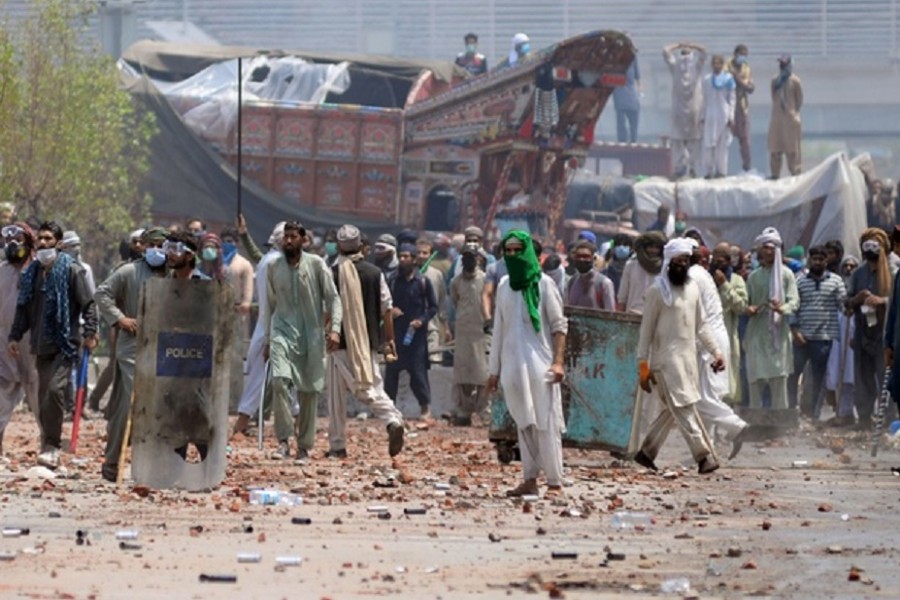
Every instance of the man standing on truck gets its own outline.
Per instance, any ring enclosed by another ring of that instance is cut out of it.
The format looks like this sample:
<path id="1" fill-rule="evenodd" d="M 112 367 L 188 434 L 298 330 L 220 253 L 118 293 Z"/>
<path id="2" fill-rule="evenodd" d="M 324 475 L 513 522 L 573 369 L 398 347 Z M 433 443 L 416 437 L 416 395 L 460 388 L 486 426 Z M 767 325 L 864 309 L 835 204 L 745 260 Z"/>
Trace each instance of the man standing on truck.
<path id="1" fill-rule="evenodd" d="M 456 64 L 464 69 L 472 76 L 476 76 L 481 75 L 487 72 L 487 60 L 485 56 L 477 51 L 478 41 L 478 36 L 474 33 L 467 33 L 464 39 L 465 43 L 465 51 L 458 54 L 455 61 Z"/>
<path id="2" fill-rule="evenodd" d="M 701 77 L 707 54 L 704 47 L 693 43 L 675 43 L 664 47 L 663 56 L 672 76 L 672 146 L 675 163 L 674 175 L 676 179 L 689 176 L 695 178 L 697 162 L 700 157 L 700 141 L 702 136 L 701 117 L 702 92 L 701 87 Z"/>

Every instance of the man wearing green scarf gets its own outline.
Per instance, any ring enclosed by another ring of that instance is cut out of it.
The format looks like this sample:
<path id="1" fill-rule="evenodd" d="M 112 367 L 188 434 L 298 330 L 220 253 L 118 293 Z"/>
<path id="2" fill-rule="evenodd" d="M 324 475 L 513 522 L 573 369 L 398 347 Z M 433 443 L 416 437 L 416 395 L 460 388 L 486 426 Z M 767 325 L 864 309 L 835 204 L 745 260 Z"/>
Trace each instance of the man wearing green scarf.
<path id="1" fill-rule="evenodd" d="M 519 446 L 522 457 L 524 482 L 506 493 L 509 497 L 538 494 L 537 476 L 544 471 L 549 494 L 560 494 L 563 476 L 562 437 L 565 427 L 562 409 L 560 385 L 564 374 L 563 365 L 567 328 L 561 296 L 552 278 L 543 274 L 529 233 L 514 229 L 503 238 L 504 260 L 509 274 L 499 284 L 495 305 L 493 342 L 491 346 L 487 392 L 492 393 L 502 386 L 507 407 L 517 425 Z"/>

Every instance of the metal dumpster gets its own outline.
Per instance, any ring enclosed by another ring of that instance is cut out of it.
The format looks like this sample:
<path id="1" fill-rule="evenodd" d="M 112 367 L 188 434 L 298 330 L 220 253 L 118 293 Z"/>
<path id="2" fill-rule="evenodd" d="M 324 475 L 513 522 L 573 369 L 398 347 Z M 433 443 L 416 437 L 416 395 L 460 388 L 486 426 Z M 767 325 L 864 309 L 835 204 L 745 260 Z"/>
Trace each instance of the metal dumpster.
<path id="1" fill-rule="evenodd" d="M 569 320 L 565 365 L 566 373 L 562 392 L 563 410 L 567 430 L 563 437 L 564 447 L 608 450 L 625 455 L 633 452 L 637 445 L 638 427 L 635 417 L 640 407 L 640 392 L 635 357 L 639 338 L 640 316 L 636 315 L 580 308 L 566 307 L 565 312 Z M 517 434 L 515 425 L 501 393 L 495 396 L 491 404 L 491 424 L 488 437 L 496 446 L 499 461 L 507 463 L 517 458 Z"/>

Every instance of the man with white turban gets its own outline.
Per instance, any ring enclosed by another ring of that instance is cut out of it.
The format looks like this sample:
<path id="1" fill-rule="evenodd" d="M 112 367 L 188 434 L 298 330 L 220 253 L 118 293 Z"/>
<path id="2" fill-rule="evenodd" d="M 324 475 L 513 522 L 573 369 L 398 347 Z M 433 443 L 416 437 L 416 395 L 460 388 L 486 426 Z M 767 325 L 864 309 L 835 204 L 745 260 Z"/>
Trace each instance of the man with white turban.
<path id="1" fill-rule="evenodd" d="M 531 52 L 530 39 L 525 33 L 516 33 L 512 39 L 512 46 L 509 55 L 509 65 L 513 66 L 523 59 Z"/>
<path id="2" fill-rule="evenodd" d="M 748 302 L 747 314 L 750 318 L 746 329 L 745 344 L 751 408 L 761 408 L 764 386 L 769 385 L 772 401 L 772 409 L 788 410 L 787 379 L 793 369 L 792 337 L 787 317 L 799 309 L 799 296 L 794 275 L 782 261 L 782 239 L 775 227 L 768 227 L 755 239 L 760 267 L 751 273 L 747 280 Z"/>
<path id="3" fill-rule="evenodd" d="M 708 323 L 704 318 L 699 288 L 687 275 L 694 241 L 678 237 L 665 245 L 663 270 L 646 293 L 637 354 L 640 384 L 643 390 L 650 393 L 652 384 L 656 384 L 658 393 L 666 408 L 656 419 L 634 459 L 643 466 L 656 470 L 655 459 L 673 425 L 679 427 L 702 474 L 710 473 L 719 468 L 711 449 L 699 418 L 696 405 L 701 398 L 696 350 L 698 340 L 713 357 L 711 368 L 718 373 L 725 368 L 724 356 L 717 344 Z"/>

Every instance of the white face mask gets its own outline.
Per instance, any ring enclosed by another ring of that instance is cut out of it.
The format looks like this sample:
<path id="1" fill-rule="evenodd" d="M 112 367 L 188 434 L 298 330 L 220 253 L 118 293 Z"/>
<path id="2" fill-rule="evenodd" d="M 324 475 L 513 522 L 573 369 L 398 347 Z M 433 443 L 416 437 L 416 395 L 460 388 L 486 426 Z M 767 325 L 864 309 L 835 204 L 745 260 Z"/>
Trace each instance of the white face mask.
<path id="1" fill-rule="evenodd" d="M 56 259 L 57 255 L 57 248 L 44 248 L 37 250 L 36 255 L 37 260 L 43 265 L 47 265 L 51 263 Z"/>

